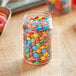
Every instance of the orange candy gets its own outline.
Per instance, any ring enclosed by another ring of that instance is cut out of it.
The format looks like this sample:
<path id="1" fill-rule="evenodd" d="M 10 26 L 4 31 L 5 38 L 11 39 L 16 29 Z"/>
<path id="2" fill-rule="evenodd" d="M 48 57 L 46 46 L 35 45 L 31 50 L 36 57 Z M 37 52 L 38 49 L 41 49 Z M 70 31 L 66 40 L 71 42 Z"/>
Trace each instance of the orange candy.
<path id="1" fill-rule="evenodd" d="M 31 34 L 31 38 L 34 38 L 34 36 L 35 35 Z"/>
<path id="2" fill-rule="evenodd" d="M 46 45 L 45 48 L 48 48 L 48 45 Z"/>
<path id="3" fill-rule="evenodd" d="M 41 35 L 44 37 L 46 37 L 48 35 L 45 33 Z"/>
<path id="4" fill-rule="evenodd" d="M 27 58 L 28 63 L 29 62 L 32 62 L 31 58 Z"/>
<path id="5" fill-rule="evenodd" d="M 41 53 L 41 49 L 37 49 L 36 53 L 37 51 L 37 53 Z"/>
<path id="6" fill-rule="evenodd" d="M 27 37 L 30 37 L 31 35 L 27 33 Z"/>
<path id="7" fill-rule="evenodd" d="M 31 24 L 28 24 L 28 28 L 31 28 Z"/>
<path id="8" fill-rule="evenodd" d="M 44 37 L 40 37 L 40 40 L 44 39 Z"/>

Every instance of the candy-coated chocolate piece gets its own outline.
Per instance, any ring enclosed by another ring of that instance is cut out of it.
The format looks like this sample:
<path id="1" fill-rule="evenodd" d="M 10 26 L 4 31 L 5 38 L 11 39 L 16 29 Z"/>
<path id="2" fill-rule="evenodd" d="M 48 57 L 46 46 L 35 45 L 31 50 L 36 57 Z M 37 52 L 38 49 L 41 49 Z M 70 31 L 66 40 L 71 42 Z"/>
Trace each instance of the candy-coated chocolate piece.
<path id="1" fill-rule="evenodd" d="M 37 49 L 36 51 L 37 53 L 41 53 L 41 49 Z"/>
<path id="2" fill-rule="evenodd" d="M 38 57 L 38 53 L 34 53 L 33 57 L 34 56 L 36 59 Z"/>
<path id="3" fill-rule="evenodd" d="M 37 44 L 34 42 L 32 42 L 31 45 L 34 46 Z"/>
<path id="4" fill-rule="evenodd" d="M 41 43 L 37 43 L 36 46 L 39 47 L 41 46 Z"/>
<path id="5" fill-rule="evenodd" d="M 29 48 L 26 48 L 26 51 L 29 52 Z"/>
<path id="6" fill-rule="evenodd" d="M 40 27 L 37 27 L 37 30 L 42 30 L 42 26 L 38 26 Z"/>
<path id="7" fill-rule="evenodd" d="M 31 38 L 27 37 L 27 40 L 31 40 Z"/>
<path id="8" fill-rule="evenodd" d="M 32 49 L 35 50 L 37 49 L 37 46 L 32 46 Z"/>
<path id="9" fill-rule="evenodd" d="M 45 51 L 44 56 L 47 56 L 48 54 L 48 52 L 46 52 Z"/>
<path id="10" fill-rule="evenodd" d="M 36 61 L 35 64 L 39 64 L 39 61 Z"/>
<path id="11" fill-rule="evenodd" d="M 38 37 L 38 33 L 34 33 L 34 36 L 35 38 Z"/>
<path id="12" fill-rule="evenodd" d="M 30 57 L 28 53 L 26 53 L 26 57 L 29 58 Z"/>
<path id="13" fill-rule="evenodd" d="M 25 31 L 27 32 L 31 29 L 28 28 L 26 28 Z"/>
<path id="14" fill-rule="evenodd" d="M 30 40 L 33 42 L 35 42 L 35 39 L 33 38 Z"/>
<path id="15" fill-rule="evenodd" d="M 45 60 L 46 59 L 44 55 L 43 57 L 42 55 L 41 60 Z"/>
<path id="16" fill-rule="evenodd" d="M 46 51 L 46 49 L 42 49 L 42 53 L 45 53 Z"/>

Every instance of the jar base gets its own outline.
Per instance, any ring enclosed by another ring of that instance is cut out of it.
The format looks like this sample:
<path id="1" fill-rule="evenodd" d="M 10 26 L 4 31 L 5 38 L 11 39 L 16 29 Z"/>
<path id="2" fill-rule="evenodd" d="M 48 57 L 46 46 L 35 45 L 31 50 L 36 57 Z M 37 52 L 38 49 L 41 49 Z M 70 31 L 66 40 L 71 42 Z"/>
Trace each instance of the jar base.
<path id="1" fill-rule="evenodd" d="M 50 60 L 45 63 L 38 64 L 27 62 L 29 61 L 24 60 L 25 62 L 31 65 L 44 65 L 50 62 L 52 58 Z"/>

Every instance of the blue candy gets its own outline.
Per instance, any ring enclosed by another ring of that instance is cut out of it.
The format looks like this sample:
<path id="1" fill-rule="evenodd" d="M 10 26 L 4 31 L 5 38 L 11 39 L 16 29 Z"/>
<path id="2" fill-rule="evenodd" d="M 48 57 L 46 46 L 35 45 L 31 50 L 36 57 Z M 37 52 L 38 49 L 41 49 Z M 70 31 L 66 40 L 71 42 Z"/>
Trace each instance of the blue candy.
<path id="1" fill-rule="evenodd" d="M 42 53 L 45 53 L 46 51 L 46 49 L 42 49 Z"/>
<path id="2" fill-rule="evenodd" d="M 28 32 L 29 30 L 29 28 L 26 28 L 25 31 Z"/>
<path id="3" fill-rule="evenodd" d="M 68 2 L 66 0 L 62 0 L 62 4 L 64 5 Z"/>
<path id="4" fill-rule="evenodd" d="M 27 43 L 26 46 L 28 48 L 30 48 L 30 44 Z"/>
<path id="5" fill-rule="evenodd" d="M 34 53 L 33 57 L 34 56 L 36 59 L 38 57 L 38 53 Z"/>
<path id="6" fill-rule="evenodd" d="M 29 52 L 29 48 L 26 48 L 26 51 Z"/>
<path id="7" fill-rule="evenodd" d="M 32 43 L 31 40 L 28 40 L 28 44 L 31 44 Z"/>
<path id="8" fill-rule="evenodd" d="M 38 26 L 37 29 L 38 30 L 42 30 L 42 26 Z"/>
<path id="9" fill-rule="evenodd" d="M 49 29 L 49 26 L 44 26 L 43 29 L 45 30 Z"/>
<path id="10" fill-rule="evenodd" d="M 35 23 L 36 26 L 40 26 L 40 23 L 36 22 L 38 23 Z"/>
<path id="11" fill-rule="evenodd" d="M 47 20 L 50 19 L 46 17 L 45 19 Z"/>
<path id="12" fill-rule="evenodd" d="M 33 46 L 32 49 L 35 50 L 37 49 L 37 46 Z"/>

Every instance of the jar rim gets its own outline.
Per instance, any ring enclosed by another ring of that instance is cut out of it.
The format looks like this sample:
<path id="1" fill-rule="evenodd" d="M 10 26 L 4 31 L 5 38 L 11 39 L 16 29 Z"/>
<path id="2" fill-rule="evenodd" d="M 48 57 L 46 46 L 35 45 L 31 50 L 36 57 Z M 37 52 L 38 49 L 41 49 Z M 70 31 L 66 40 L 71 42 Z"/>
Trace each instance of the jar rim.
<path id="1" fill-rule="evenodd" d="M 49 12 L 43 11 L 31 11 L 33 12 L 28 12 L 28 13 L 24 15 L 24 21 L 25 19 L 26 18 L 31 15 L 39 13 L 47 14 L 51 19 L 52 17 L 52 16 Z"/>

